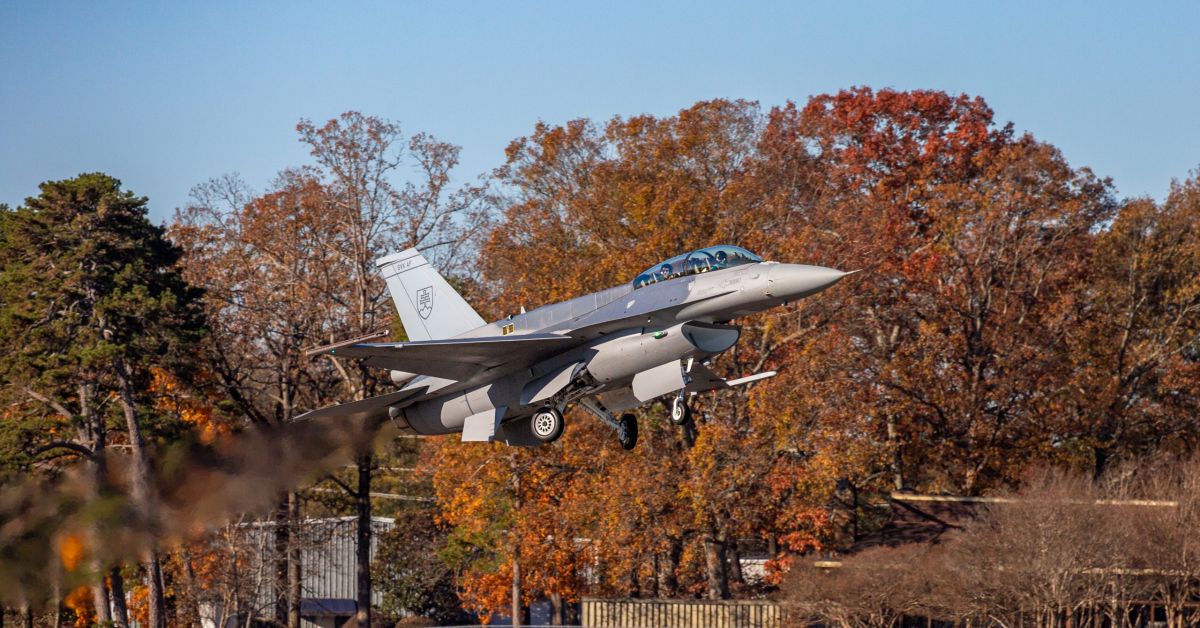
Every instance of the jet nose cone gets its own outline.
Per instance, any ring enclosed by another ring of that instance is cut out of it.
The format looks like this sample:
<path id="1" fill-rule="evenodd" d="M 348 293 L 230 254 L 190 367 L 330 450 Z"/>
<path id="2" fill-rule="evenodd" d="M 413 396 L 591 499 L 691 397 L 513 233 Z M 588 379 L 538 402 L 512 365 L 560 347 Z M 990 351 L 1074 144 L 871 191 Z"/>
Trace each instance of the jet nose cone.
<path id="1" fill-rule="evenodd" d="M 780 264 L 772 267 L 767 274 L 767 285 L 765 291 L 767 297 L 786 300 L 793 300 L 817 293 L 837 283 L 840 279 L 857 271 L 845 272 L 825 267 L 793 264 Z"/>

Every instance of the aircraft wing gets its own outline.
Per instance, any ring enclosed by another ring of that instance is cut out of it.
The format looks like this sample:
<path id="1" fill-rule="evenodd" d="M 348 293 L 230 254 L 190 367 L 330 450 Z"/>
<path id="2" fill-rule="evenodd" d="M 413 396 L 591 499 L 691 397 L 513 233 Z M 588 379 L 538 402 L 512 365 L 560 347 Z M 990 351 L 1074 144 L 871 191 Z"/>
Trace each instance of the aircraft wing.
<path id="1" fill-rule="evenodd" d="M 666 306 L 662 306 L 652 301 L 637 305 L 634 300 L 628 301 L 638 306 L 617 312 L 610 312 L 613 303 L 598 308 L 564 323 L 556 325 L 551 329 L 558 330 L 580 340 L 590 340 L 606 334 L 634 327 L 666 326 L 681 322 L 677 316 L 679 312 L 700 303 L 727 295 L 734 291 L 730 290 L 713 294 L 698 300 L 682 302 Z M 614 303 L 623 303 L 625 300 L 619 298 Z"/>
<path id="2" fill-rule="evenodd" d="M 768 371 L 732 380 L 727 380 L 718 376 L 706 366 L 697 362 L 692 367 L 688 374 L 692 381 L 687 385 L 686 391 L 694 393 L 716 390 L 728 389 L 738 386 L 748 384 L 752 382 L 776 376 L 776 371 Z"/>
<path id="3" fill-rule="evenodd" d="M 425 389 L 419 389 L 402 390 L 357 401 L 320 408 L 295 417 L 294 421 L 302 421 L 319 420 L 333 418 L 358 419 L 368 419 L 372 418 L 381 419 L 387 418 L 389 407 L 419 396 Z"/>
<path id="4" fill-rule="evenodd" d="M 578 339 L 556 334 L 528 334 L 517 335 L 392 343 L 360 343 L 332 348 L 328 352 L 333 356 L 363 359 L 367 365 L 461 381 L 470 379 L 483 371 L 514 363 L 529 365 L 579 343 Z"/>

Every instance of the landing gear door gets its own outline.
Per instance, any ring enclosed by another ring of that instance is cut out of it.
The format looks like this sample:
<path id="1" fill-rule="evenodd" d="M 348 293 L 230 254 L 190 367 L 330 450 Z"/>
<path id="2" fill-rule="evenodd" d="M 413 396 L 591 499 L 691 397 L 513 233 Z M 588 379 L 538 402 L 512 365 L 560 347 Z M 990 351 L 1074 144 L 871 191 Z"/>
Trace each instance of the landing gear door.
<path id="1" fill-rule="evenodd" d="M 638 373 L 633 377 L 632 386 L 633 394 L 640 402 L 645 402 L 661 396 L 675 392 L 684 388 L 686 383 L 680 361 L 676 360 Z"/>
<path id="2" fill-rule="evenodd" d="M 464 423 L 461 436 L 462 442 L 489 442 L 493 440 L 502 418 L 506 411 L 505 405 L 500 407 L 475 414 L 467 417 Z"/>

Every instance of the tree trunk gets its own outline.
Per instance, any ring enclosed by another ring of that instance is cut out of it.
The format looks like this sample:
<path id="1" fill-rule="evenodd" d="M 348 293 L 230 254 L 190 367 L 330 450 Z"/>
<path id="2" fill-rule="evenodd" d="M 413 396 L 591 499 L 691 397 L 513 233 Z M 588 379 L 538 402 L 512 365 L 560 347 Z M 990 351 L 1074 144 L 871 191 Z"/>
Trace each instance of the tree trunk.
<path id="1" fill-rule="evenodd" d="M 97 582 L 92 586 L 93 594 L 93 603 L 97 616 L 97 623 L 104 625 L 113 621 L 108 590 L 105 580 L 105 577 L 102 572 L 97 578 Z"/>
<path id="2" fill-rule="evenodd" d="M 512 620 L 511 625 L 515 628 L 522 626 L 522 590 L 519 547 L 514 545 L 513 553 L 512 578 L 512 591 L 511 610 Z"/>
<path id="3" fill-rule="evenodd" d="M 290 508 L 287 496 L 276 506 L 274 517 L 272 562 L 274 579 L 272 584 L 273 602 L 273 614 L 276 625 L 282 626 L 286 624 L 289 610 L 288 585 L 290 550 L 289 542 L 290 538 L 290 524 L 289 520 Z"/>
<path id="4" fill-rule="evenodd" d="M 158 547 L 152 545 L 147 562 L 147 584 L 149 593 L 148 600 L 148 623 L 151 628 L 167 628 L 163 573 L 161 567 L 161 559 Z"/>
<path id="5" fill-rule="evenodd" d="M 180 550 L 180 559 L 187 593 L 186 598 L 186 607 L 177 611 L 177 616 L 182 615 L 183 619 L 182 624 L 188 626 L 202 626 L 199 608 L 197 583 L 195 573 L 187 548 L 185 544 Z"/>
<path id="6" fill-rule="evenodd" d="M 704 539 L 704 546 L 707 580 L 707 596 L 709 600 L 729 599 L 728 576 L 726 568 L 725 545 L 721 540 L 710 536 Z"/>
<path id="7" fill-rule="evenodd" d="M 651 589 L 650 594 L 652 598 L 657 599 L 661 598 L 660 583 L 660 566 L 661 559 L 660 554 L 657 553 L 652 556 L 651 564 L 652 568 Z"/>
<path id="8" fill-rule="evenodd" d="M 519 540 L 516 529 L 510 531 L 513 546 L 512 563 L 512 597 L 511 604 L 512 624 L 513 628 L 521 627 L 523 618 L 522 607 L 522 588 L 520 564 L 521 560 Z M 520 476 L 518 470 L 514 467 L 512 473 L 514 504 L 515 509 L 519 514 L 521 507 Z"/>
<path id="9" fill-rule="evenodd" d="M 120 400 L 126 424 L 133 460 L 132 492 L 136 504 L 149 525 L 154 526 L 155 516 L 151 493 L 151 475 L 147 451 L 137 420 L 135 396 L 131 375 L 123 359 L 119 357 L 114 360 L 114 370 L 118 379 Z M 161 567 L 158 557 L 157 548 L 151 547 L 147 562 L 147 576 L 149 616 L 150 628 L 165 628 L 165 604 L 162 583 Z"/>
<path id="10" fill-rule="evenodd" d="M 80 415 L 91 440 L 89 445 L 93 455 L 91 463 L 92 480 L 91 497 L 98 500 L 106 490 L 107 479 L 107 467 L 105 455 L 106 441 L 106 424 L 103 417 L 97 417 L 93 410 L 92 386 L 86 383 L 79 383 L 78 388 Z M 97 581 L 92 586 L 94 607 L 97 614 L 97 622 L 103 625 L 113 621 L 108 590 L 104 575 L 104 565 L 97 559 L 92 566 L 97 576 Z M 103 533 L 98 524 L 92 527 L 93 543 L 102 543 Z"/>
<path id="11" fill-rule="evenodd" d="M 677 571 L 683 550 L 683 544 L 680 539 L 672 537 L 667 551 L 663 554 L 660 563 L 660 570 L 658 574 L 660 594 L 665 597 L 674 597 L 677 593 L 678 586 Z"/>
<path id="12" fill-rule="evenodd" d="M 109 577 L 111 588 L 112 605 L 113 607 L 112 620 L 118 628 L 129 628 L 129 618 L 122 576 L 119 567 L 113 567 L 110 572 Z"/>
<path id="13" fill-rule="evenodd" d="M 892 462 L 893 486 L 895 490 L 903 490 L 905 483 L 903 469 L 903 457 L 902 448 L 899 441 L 899 431 L 894 417 L 889 414 L 886 418 L 887 441 L 892 451 Z"/>
<path id="14" fill-rule="evenodd" d="M 1109 445 L 1103 445 L 1094 447 L 1094 457 L 1093 480 L 1098 480 L 1103 476 L 1111 462 L 1111 453 Z"/>
<path id="15" fill-rule="evenodd" d="M 289 605 L 287 623 L 288 628 L 300 628 L 300 610 L 302 591 L 302 568 L 301 529 L 302 519 L 299 496 L 295 491 L 288 495 L 289 517 L 289 528 L 288 587 L 288 601 Z"/>
<path id="16" fill-rule="evenodd" d="M 356 594 L 357 610 L 356 617 L 358 627 L 365 628 L 371 625 L 371 594 L 372 586 L 370 568 L 370 547 L 372 535 L 371 519 L 372 507 L 370 494 L 371 480 L 372 453 L 365 453 L 360 456 L 357 463 L 358 480 L 355 498 L 357 519 L 356 540 L 356 575 L 357 589 Z"/>
<path id="17" fill-rule="evenodd" d="M 744 584 L 745 582 L 740 560 L 740 553 L 737 545 L 737 541 L 734 540 L 727 543 L 728 565 L 729 581 L 740 584 Z"/>

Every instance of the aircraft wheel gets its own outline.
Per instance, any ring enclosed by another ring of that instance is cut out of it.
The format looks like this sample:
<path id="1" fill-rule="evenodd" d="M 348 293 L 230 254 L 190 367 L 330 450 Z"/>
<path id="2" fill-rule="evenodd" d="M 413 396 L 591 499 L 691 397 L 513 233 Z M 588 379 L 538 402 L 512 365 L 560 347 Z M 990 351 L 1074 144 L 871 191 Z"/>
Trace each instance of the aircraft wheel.
<path id="1" fill-rule="evenodd" d="M 686 397 L 681 395 L 674 398 L 670 410 L 670 419 L 673 424 L 677 426 L 684 426 L 692 420 L 692 412 L 690 406 L 687 402 Z"/>
<path id="2" fill-rule="evenodd" d="M 638 435 L 638 426 L 636 416 L 632 414 L 624 414 L 619 418 L 618 439 L 622 448 L 626 450 L 631 450 L 636 446 Z"/>
<path id="3" fill-rule="evenodd" d="M 555 408 L 542 408 L 532 416 L 530 425 L 533 435 L 539 440 L 546 443 L 552 442 L 558 439 L 562 434 L 564 430 L 564 419 L 561 412 Z"/>

